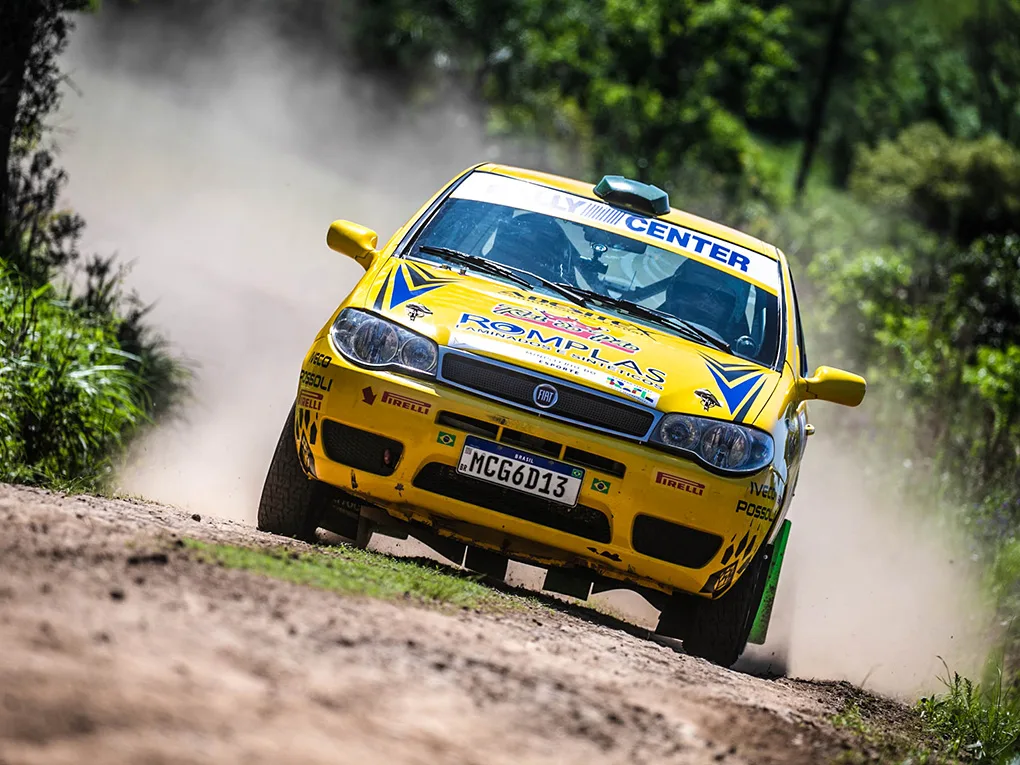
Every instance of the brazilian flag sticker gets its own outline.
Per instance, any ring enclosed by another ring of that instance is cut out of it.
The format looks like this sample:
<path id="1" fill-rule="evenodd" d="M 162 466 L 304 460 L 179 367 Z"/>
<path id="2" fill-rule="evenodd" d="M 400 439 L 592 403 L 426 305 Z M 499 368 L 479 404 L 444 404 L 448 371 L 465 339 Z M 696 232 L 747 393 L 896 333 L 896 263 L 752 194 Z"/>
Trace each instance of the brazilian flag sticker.
<path id="1" fill-rule="evenodd" d="M 611 485 L 609 481 L 595 477 L 591 481 L 591 489 L 600 493 L 608 494 Z"/>
<path id="2" fill-rule="evenodd" d="M 440 431 L 437 438 L 437 442 L 445 446 L 454 446 L 456 442 L 456 435 L 452 434 L 442 431 Z"/>

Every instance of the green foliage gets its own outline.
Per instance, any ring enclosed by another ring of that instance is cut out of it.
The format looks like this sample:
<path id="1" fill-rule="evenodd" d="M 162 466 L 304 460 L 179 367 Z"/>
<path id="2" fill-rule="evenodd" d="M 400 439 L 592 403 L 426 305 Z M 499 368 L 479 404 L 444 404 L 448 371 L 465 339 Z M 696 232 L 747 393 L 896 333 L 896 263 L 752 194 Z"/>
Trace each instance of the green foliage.
<path id="1" fill-rule="evenodd" d="M 954 141 L 936 125 L 928 123 L 911 126 L 893 140 L 884 141 L 872 150 L 865 149 L 860 152 L 851 183 L 851 190 L 860 198 L 883 207 L 894 207 L 911 214 L 928 227 L 945 234 L 965 245 L 981 235 L 1000 234 L 1017 230 L 1020 219 L 1020 151 L 992 133 L 976 141 Z"/>
<path id="2" fill-rule="evenodd" d="M 521 607 L 523 598 L 504 595 L 487 588 L 473 577 L 454 574 L 435 567 L 350 547 L 335 548 L 329 552 L 297 552 L 283 548 L 271 549 L 256 549 L 224 544 L 212 544 L 195 540 L 186 540 L 186 544 L 202 560 L 291 582 L 344 593 L 387 599 L 410 598 L 428 603 L 478 608 L 505 609 Z"/>
<path id="3" fill-rule="evenodd" d="M 444 92 L 433 85 L 446 79 L 471 88 L 489 103 L 491 123 L 496 132 L 533 135 L 573 147 L 570 169 L 595 175 L 611 170 L 663 183 L 694 164 L 724 176 L 728 194 L 776 197 L 778 178 L 766 172 L 757 135 L 777 144 L 803 139 L 834 15 L 834 4 L 823 0 L 685 1 L 571 0 L 553 4 L 532 0 L 382 0 L 359 3 L 352 15 L 353 40 L 361 60 L 407 87 L 428 83 L 434 96 Z M 978 4 L 915 0 L 900 3 L 854 0 L 845 32 L 839 37 L 834 87 L 826 107 L 822 160 L 841 186 L 849 177 L 858 146 L 891 139 L 915 123 L 930 121 L 952 138 L 976 139 L 991 131 L 1018 145 L 1020 136 L 1020 0 L 985 0 Z"/>
<path id="4" fill-rule="evenodd" d="M 958 763 L 958 759 L 944 756 L 937 738 L 927 731 L 912 730 L 903 726 L 884 724 L 876 710 L 861 707 L 866 698 L 845 700 L 842 709 L 830 718 L 831 725 L 856 743 L 834 761 L 841 764 L 853 765 L 871 762 L 896 763 L 900 765 L 947 765 Z"/>
<path id="5" fill-rule="evenodd" d="M 1020 456 L 1015 445 L 1020 442 L 1020 345 L 1014 329 L 1020 325 L 1020 236 L 987 236 L 963 248 L 917 228 L 913 239 L 852 250 L 835 247 L 816 254 L 808 270 L 820 298 L 819 318 L 830 342 L 843 334 L 843 352 L 866 369 L 873 386 L 907 394 L 898 408 L 917 434 L 916 451 L 933 457 L 939 473 L 950 473 L 958 484 L 953 494 L 961 503 L 976 503 L 993 512 L 988 500 L 1001 495 L 1003 488 L 1013 497 L 1020 485 Z M 1020 524 L 1020 516 L 1010 503 L 1006 509 L 1013 523 Z"/>
<path id="6" fill-rule="evenodd" d="M 59 486 L 81 490 L 101 489 L 112 473 L 112 466 L 132 438 L 157 419 L 171 415 L 187 393 L 188 370 L 170 354 L 164 340 L 144 323 L 148 309 L 133 295 L 125 295 L 120 286 L 124 273 L 107 258 L 94 257 L 87 261 L 85 287 L 80 292 L 60 291 L 54 285 L 57 274 L 31 258 L 27 275 L 0 260 L 0 480 Z M 41 260 L 50 251 L 41 248 Z"/>
<path id="7" fill-rule="evenodd" d="M 46 117 L 58 105 L 62 80 L 58 63 L 72 25 L 72 13 L 90 8 L 90 0 L 33 0 L 15 3 L 0 0 L 0 69 L 7 74 L 0 92 L 0 405 L 0 480 L 29 482 L 78 489 L 100 489 L 112 472 L 112 463 L 144 425 L 172 411 L 186 389 L 186 371 L 169 353 L 163 340 L 145 325 L 147 310 L 137 298 L 122 291 L 123 271 L 115 267 L 111 258 L 84 258 L 78 247 L 84 221 L 58 205 L 67 177 L 43 143 Z M 83 268 L 84 288 L 74 292 L 56 287 L 75 268 Z"/>
<path id="8" fill-rule="evenodd" d="M 125 436 L 146 419 L 146 412 L 138 399 L 139 379 L 126 365 L 131 359 L 118 346 L 116 321 L 111 317 L 85 317 L 66 302 L 54 298 L 50 284 L 33 289 L 17 278 L 5 273 L 0 280 L 0 480 L 96 489 L 110 473 L 112 456 L 124 445 Z"/>
<path id="9" fill-rule="evenodd" d="M 818 192 L 803 209 L 785 211 L 758 232 L 787 246 L 809 279 L 810 317 L 807 325 L 812 346 L 837 349 L 832 361 L 861 370 L 869 380 L 868 424 L 861 436 L 867 441 L 881 430 L 885 447 L 902 456 L 889 468 L 907 495 L 971 534 L 974 554 L 989 563 L 987 585 L 1006 627 L 1006 668 L 1020 665 L 1020 627 L 1011 620 L 1020 607 L 1020 567 L 1016 544 L 1020 531 L 1020 337 L 1015 332 L 1020 323 L 1020 152 L 994 135 L 971 141 L 949 138 L 942 129 L 923 123 L 873 150 L 864 149 L 850 182 L 854 198 Z M 902 470 L 903 459 L 909 459 L 913 469 Z"/>
<path id="10" fill-rule="evenodd" d="M 770 119 L 782 114 L 785 77 L 796 65 L 785 49 L 791 15 L 784 6 L 768 9 L 761 4 L 733 1 L 650 3 L 620 0 L 550 4 L 534 0 L 506 0 L 494 4 L 459 0 L 386 0 L 365 6 L 356 39 L 362 40 L 367 61 L 412 73 L 431 61 L 434 73 L 467 73 L 493 107 L 492 124 L 498 131 L 528 134 L 573 145 L 581 171 L 595 175 L 613 171 L 644 179 L 671 179 L 679 165 L 693 164 L 711 168 L 727 179 L 729 191 L 764 192 L 768 186 L 761 170 L 761 153 L 748 130 L 746 119 Z"/>
<path id="11" fill-rule="evenodd" d="M 993 765 L 1013 763 L 1020 754 L 1020 685 L 1004 683 L 1001 671 L 986 686 L 979 685 L 953 672 L 951 679 L 943 680 L 947 689 L 946 693 L 922 699 L 917 706 L 925 728 L 943 741 L 945 753 L 965 761 L 981 762 Z"/>

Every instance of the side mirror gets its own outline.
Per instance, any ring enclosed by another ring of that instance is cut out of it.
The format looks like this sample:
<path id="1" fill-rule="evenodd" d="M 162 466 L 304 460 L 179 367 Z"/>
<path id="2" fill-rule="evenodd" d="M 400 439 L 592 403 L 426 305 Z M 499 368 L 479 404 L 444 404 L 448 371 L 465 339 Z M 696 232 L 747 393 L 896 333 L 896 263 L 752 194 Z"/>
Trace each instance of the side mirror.
<path id="1" fill-rule="evenodd" d="M 374 231 L 359 224 L 344 220 L 336 220 L 330 225 L 327 235 L 327 244 L 332 250 L 344 254 L 358 262 L 366 271 L 370 268 L 377 254 L 378 234 Z"/>
<path id="2" fill-rule="evenodd" d="M 801 379 L 798 384 L 801 399 L 816 399 L 853 407 L 858 406 L 864 399 L 867 387 L 865 379 L 858 375 L 846 371 L 825 366 L 816 369 L 814 376 Z"/>

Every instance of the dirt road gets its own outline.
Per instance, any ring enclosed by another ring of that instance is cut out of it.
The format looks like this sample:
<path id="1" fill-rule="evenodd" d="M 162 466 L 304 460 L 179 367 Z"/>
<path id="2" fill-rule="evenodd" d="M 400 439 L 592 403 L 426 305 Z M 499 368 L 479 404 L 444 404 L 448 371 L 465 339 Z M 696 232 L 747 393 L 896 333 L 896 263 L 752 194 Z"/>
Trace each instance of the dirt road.
<path id="1" fill-rule="evenodd" d="M 909 718 L 898 704 L 864 696 L 847 684 L 760 679 L 715 667 L 595 614 L 547 603 L 492 613 L 347 597 L 204 563 L 174 541 L 183 537 L 254 546 L 281 542 L 242 524 L 204 518 L 156 504 L 60 495 L 0 484 L 0 763 L 425 763 L 817 763 L 851 753 L 867 758 L 858 738 L 828 721 L 853 698 L 878 726 L 896 728 Z"/>

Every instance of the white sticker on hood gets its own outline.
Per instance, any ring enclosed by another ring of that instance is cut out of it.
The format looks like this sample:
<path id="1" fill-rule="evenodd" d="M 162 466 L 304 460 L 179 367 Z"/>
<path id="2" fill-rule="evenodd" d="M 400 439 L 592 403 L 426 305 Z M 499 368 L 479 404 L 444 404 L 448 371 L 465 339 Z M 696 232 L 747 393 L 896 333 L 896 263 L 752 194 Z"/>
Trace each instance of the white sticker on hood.
<path id="1" fill-rule="evenodd" d="M 589 381 L 608 386 L 615 392 L 655 408 L 659 400 L 660 394 L 629 381 L 563 358 L 549 355 L 534 349 L 521 347 L 491 338 L 455 332 L 451 334 L 448 344 L 450 348 L 496 354 L 519 361 L 527 361 L 574 378 L 579 382 Z"/>

